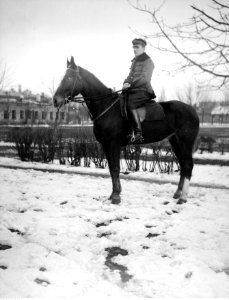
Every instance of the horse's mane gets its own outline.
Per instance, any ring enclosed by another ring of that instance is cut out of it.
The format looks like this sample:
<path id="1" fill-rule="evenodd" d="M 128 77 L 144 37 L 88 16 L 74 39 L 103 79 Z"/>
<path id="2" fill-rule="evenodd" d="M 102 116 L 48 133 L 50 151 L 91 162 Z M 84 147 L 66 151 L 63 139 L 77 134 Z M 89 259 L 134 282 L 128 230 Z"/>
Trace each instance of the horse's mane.
<path id="1" fill-rule="evenodd" d="M 93 83 L 96 87 L 99 87 L 105 90 L 109 90 L 109 88 L 104 84 L 93 74 L 87 70 L 79 66 L 80 75 L 84 78 L 85 78 L 87 82 Z"/>

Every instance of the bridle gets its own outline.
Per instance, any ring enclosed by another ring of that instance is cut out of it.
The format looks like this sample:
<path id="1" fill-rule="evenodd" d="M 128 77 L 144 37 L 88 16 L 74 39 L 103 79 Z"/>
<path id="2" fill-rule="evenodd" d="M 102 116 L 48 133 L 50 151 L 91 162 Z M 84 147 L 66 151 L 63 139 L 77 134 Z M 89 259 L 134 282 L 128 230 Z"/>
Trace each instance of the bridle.
<path id="1" fill-rule="evenodd" d="M 90 112 L 84 105 L 84 104 L 93 100 L 94 102 L 96 101 L 100 101 L 108 96 L 110 96 L 116 94 L 123 91 L 122 89 L 113 92 L 113 91 L 105 95 L 94 96 L 86 97 L 80 96 L 82 97 L 77 97 L 73 96 L 74 90 L 76 85 L 77 79 L 79 79 L 83 85 L 82 79 L 79 73 L 79 68 L 77 65 L 77 69 L 72 69 L 74 68 L 69 67 L 66 69 L 73 71 L 77 74 L 74 82 L 70 96 L 66 97 L 64 100 L 64 105 L 69 103 L 72 102 L 83 104 L 84 109 L 87 111 L 91 118 L 93 122 L 97 121 L 97 120 L 109 111 L 120 99 L 119 95 L 117 95 L 117 97 L 114 102 L 113 102 L 101 113 L 98 116 L 94 118 Z"/>
<path id="2" fill-rule="evenodd" d="M 66 98 L 65 99 L 64 105 L 65 104 L 66 104 L 72 101 L 73 101 L 74 97 L 73 98 L 73 93 L 76 85 L 77 79 L 79 79 L 80 79 L 81 83 L 82 82 L 79 72 L 79 68 L 77 65 L 77 69 L 75 69 L 68 67 L 67 70 L 70 70 L 74 72 L 78 75 L 78 78 L 77 78 L 77 75 L 76 77 L 72 88 L 71 95 Z"/>

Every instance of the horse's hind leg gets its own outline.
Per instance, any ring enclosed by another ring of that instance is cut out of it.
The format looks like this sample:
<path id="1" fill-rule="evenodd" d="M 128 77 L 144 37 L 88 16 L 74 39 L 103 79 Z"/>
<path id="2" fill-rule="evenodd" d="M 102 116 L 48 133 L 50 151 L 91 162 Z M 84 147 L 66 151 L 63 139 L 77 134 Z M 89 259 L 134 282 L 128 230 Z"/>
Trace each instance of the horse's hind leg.
<path id="1" fill-rule="evenodd" d="M 189 189 L 190 180 L 192 175 L 193 166 L 192 149 L 191 152 L 189 148 L 185 149 L 184 159 L 183 170 L 183 174 L 181 176 L 183 175 L 184 179 L 182 189 L 181 195 L 177 203 L 178 204 L 182 204 L 187 202 L 187 200 Z"/>
<path id="2" fill-rule="evenodd" d="M 182 171 L 183 169 L 183 157 L 182 153 L 181 148 L 179 145 L 178 140 L 176 136 L 177 135 L 172 135 L 174 136 L 170 137 L 169 141 L 172 147 L 173 151 L 177 158 L 180 166 L 180 178 L 178 186 L 176 192 L 175 192 L 173 197 L 174 199 L 178 199 L 180 198 L 182 194 L 182 190 L 184 182 L 184 178 L 185 178 Z"/>
<path id="3" fill-rule="evenodd" d="M 179 162 L 180 166 L 180 179 L 177 190 L 176 191 L 174 195 L 174 199 L 179 199 L 177 203 L 180 204 L 187 202 L 188 191 L 189 189 L 189 184 L 192 174 L 193 165 L 192 152 L 193 145 L 190 141 L 186 143 L 178 136 L 173 135 L 169 140 L 173 150 Z"/>
<path id="4" fill-rule="evenodd" d="M 181 197 L 182 193 L 183 185 L 184 185 L 184 181 L 185 177 L 184 176 L 180 176 L 180 178 L 177 189 L 173 196 L 174 199 L 179 199 Z"/>

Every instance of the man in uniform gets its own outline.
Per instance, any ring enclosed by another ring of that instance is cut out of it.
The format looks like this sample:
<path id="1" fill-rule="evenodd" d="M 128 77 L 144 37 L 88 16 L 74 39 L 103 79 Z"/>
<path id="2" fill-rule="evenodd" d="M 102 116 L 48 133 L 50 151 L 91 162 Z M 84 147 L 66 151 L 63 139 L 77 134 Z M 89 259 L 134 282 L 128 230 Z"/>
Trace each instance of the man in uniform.
<path id="1" fill-rule="evenodd" d="M 139 117 L 136 109 L 145 105 L 150 99 L 154 99 L 156 97 L 152 88 L 151 83 L 151 79 L 154 65 L 150 57 L 145 53 L 146 41 L 140 38 L 137 38 L 132 41 L 135 58 L 132 61 L 132 63 L 128 77 L 125 80 L 123 84 L 123 89 L 126 94 L 127 92 L 127 105 L 133 125 L 134 131 L 134 142 L 143 142 L 144 140 L 142 133 L 141 125 Z"/>

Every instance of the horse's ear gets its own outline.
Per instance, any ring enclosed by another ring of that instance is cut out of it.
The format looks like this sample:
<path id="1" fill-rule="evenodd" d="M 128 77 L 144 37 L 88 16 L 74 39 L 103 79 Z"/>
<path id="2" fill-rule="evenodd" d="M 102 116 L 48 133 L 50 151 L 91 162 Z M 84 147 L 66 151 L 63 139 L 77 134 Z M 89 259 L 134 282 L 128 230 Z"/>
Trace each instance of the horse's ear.
<path id="1" fill-rule="evenodd" d="M 77 66 L 75 64 L 74 57 L 72 55 L 71 58 L 70 62 L 71 66 Z"/>
<path id="2" fill-rule="evenodd" d="M 67 57 L 67 69 L 69 67 L 70 63 Z"/>

